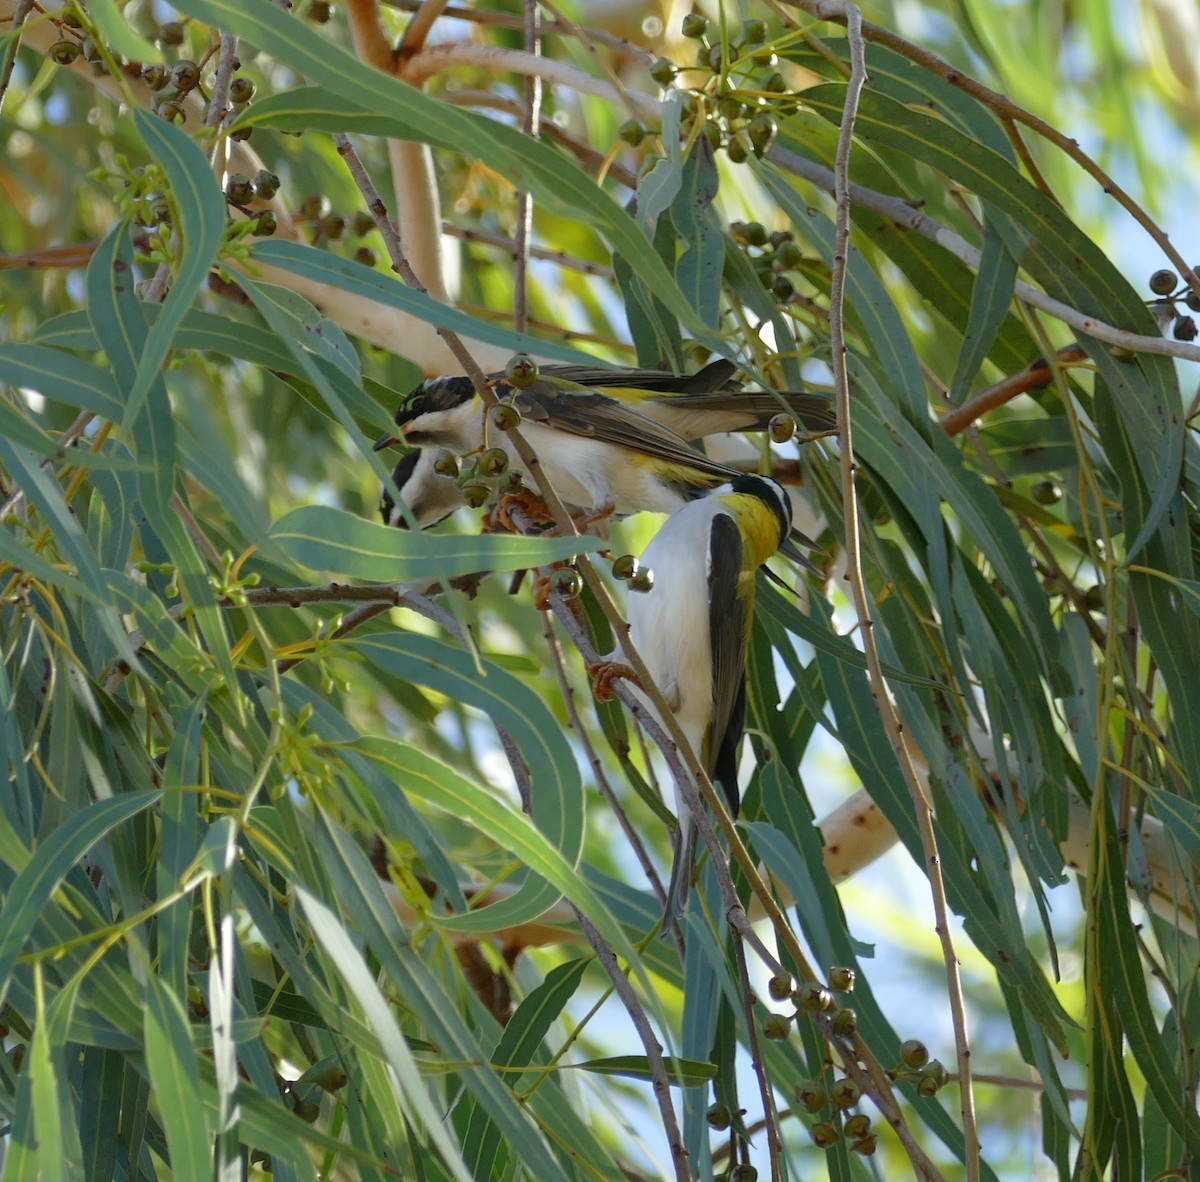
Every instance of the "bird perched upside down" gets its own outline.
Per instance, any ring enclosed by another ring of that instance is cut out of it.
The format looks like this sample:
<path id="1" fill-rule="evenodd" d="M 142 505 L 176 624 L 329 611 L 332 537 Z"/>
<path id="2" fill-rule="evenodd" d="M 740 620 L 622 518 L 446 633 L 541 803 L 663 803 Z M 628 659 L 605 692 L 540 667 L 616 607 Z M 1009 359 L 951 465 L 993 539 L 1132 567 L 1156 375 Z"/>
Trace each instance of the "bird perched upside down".
<path id="1" fill-rule="evenodd" d="M 498 374 L 490 379 L 499 397 L 515 406 L 522 416 L 521 431 L 535 451 L 548 479 L 565 501 L 601 516 L 608 512 L 625 515 L 643 510 L 671 512 L 690 498 L 732 479 L 737 472 L 698 453 L 687 441 L 720 432 L 763 430 L 783 409 L 810 431 L 829 431 L 836 421 L 828 398 L 800 393 L 741 393 L 732 363 L 718 360 L 693 375 L 679 376 L 656 370 L 619 371 L 575 366 L 543 367 L 529 386 L 520 389 Z M 394 416 L 398 431 L 380 438 L 376 450 L 400 442 L 421 450 L 402 457 L 392 476 L 415 520 L 423 528 L 439 522 L 461 504 L 455 483 L 434 471 L 434 451 L 439 448 L 466 455 L 484 446 L 485 406 L 467 377 L 443 377 L 424 380 L 403 402 Z M 385 488 L 380 508 L 385 524 L 406 525 L 389 488 Z M 491 429 L 488 442 L 504 446 L 503 432 Z M 507 449 L 517 470 L 524 471 L 514 451 Z"/>
<path id="2" fill-rule="evenodd" d="M 628 596 L 629 642 L 642 659 L 707 775 L 724 793 L 731 814 L 736 817 L 740 801 L 737 772 L 745 715 L 745 666 L 753 616 L 757 570 L 776 550 L 796 559 L 791 542 L 791 507 L 785 489 L 769 478 L 741 474 L 732 482 L 674 512 L 648 545 L 640 561 L 655 572 L 651 590 Z M 677 922 L 686 906 L 695 858 L 697 829 L 678 779 L 674 787 L 679 824 L 674 838 L 674 859 L 664 922 L 666 929 Z"/>

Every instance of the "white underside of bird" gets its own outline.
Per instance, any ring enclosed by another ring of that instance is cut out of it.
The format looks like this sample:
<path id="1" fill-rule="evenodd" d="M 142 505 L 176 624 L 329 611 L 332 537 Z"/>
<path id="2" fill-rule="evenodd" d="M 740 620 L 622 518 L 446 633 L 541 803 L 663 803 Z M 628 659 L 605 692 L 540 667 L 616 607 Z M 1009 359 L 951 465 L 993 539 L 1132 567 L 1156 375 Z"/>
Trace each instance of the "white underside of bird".
<path id="1" fill-rule="evenodd" d="M 627 612 L 631 645 L 639 653 L 702 768 L 708 760 L 705 738 L 714 714 L 713 663 L 709 621 L 709 587 L 713 559 L 707 542 L 713 519 L 723 510 L 719 501 L 708 498 L 691 503 L 681 512 L 689 515 L 685 530 L 677 520 L 674 528 L 660 530 L 644 551 L 640 562 L 654 572 L 654 585 L 650 593 L 630 593 Z M 671 879 L 668 889 L 668 915 L 675 919 L 684 910 L 695 858 L 697 830 L 680 783 L 674 785 L 675 809 L 679 824 L 675 835 Z M 661 716 L 647 697 L 639 690 L 635 691 L 661 723 Z M 680 620 L 699 620 L 698 626 L 680 629 Z"/>
<path id="2" fill-rule="evenodd" d="M 525 419 L 520 426 L 521 434 L 535 454 L 544 476 L 564 503 L 599 513 L 614 511 L 619 517 L 642 511 L 670 513 L 682 506 L 687 499 L 684 492 L 664 480 L 648 458 L 606 442 Z M 410 438 L 415 430 L 421 446 L 427 449 L 442 447 L 459 454 L 467 454 L 486 445 L 504 447 L 512 466 L 536 488 L 534 479 L 505 432 L 492 428 L 485 431 L 486 412 L 476 400 L 441 416 L 436 430 L 429 430 L 419 418 L 410 425 Z M 433 475 L 431 464 L 416 468 L 414 475 L 424 477 L 426 470 Z M 697 466 L 706 462 L 703 454 L 695 453 Z M 685 441 L 679 438 L 678 445 L 684 449 Z"/>

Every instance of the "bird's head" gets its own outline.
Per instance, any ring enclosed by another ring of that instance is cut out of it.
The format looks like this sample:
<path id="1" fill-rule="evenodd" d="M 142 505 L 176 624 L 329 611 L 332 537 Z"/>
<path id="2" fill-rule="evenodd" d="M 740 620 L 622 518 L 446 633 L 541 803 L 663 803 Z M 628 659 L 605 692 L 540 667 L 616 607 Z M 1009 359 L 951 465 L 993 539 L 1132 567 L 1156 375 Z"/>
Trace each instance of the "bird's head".
<path id="1" fill-rule="evenodd" d="M 446 431 L 456 429 L 461 418 L 471 413 L 476 392 L 471 380 L 464 376 L 448 376 L 424 380 L 402 400 L 393 418 L 397 430 L 380 437 L 373 446 L 376 451 L 401 443 L 416 447 L 439 442 Z"/>
<path id="2" fill-rule="evenodd" d="M 771 547 L 771 553 L 782 544 L 791 531 L 791 502 L 785 490 L 774 479 L 753 474 L 737 476 L 730 484 L 731 491 L 735 494 L 752 497 L 764 507 L 767 512 L 760 512 L 755 515 L 758 520 L 760 529 L 767 535 L 774 533 L 776 541 Z"/>

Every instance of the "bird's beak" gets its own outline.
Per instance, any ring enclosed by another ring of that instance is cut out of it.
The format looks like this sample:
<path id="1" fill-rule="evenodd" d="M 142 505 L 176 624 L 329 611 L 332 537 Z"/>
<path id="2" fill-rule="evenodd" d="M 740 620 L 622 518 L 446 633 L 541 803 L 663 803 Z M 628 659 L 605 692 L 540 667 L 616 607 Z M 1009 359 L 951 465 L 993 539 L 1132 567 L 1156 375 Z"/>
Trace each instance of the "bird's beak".
<path id="1" fill-rule="evenodd" d="M 811 541 L 797 531 L 793 531 L 793 536 L 784 539 L 777 551 L 803 568 L 816 573 L 820 573 L 820 569 L 800 550 L 794 539 L 797 536 L 807 542 Z"/>
<path id="2" fill-rule="evenodd" d="M 372 451 L 378 452 L 392 446 L 400 444 L 404 442 L 403 437 L 389 433 L 380 437 L 374 444 Z"/>

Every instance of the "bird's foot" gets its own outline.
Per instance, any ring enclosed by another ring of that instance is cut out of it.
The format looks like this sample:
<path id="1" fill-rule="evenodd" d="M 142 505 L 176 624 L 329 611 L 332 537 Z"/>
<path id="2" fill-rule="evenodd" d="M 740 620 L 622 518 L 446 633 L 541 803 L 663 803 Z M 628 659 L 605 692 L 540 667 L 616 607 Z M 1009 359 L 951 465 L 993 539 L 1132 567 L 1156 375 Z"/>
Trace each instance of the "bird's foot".
<path id="1" fill-rule="evenodd" d="M 572 519 L 579 533 L 595 532 L 598 536 L 607 537 L 607 526 L 609 520 L 615 512 L 616 506 L 614 501 L 599 507 L 592 512 Z M 593 527 L 602 525 L 604 529 L 593 531 Z"/>
<path id="2" fill-rule="evenodd" d="M 611 701 L 615 693 L 614 682 L 623 679 L 638 684 L 637 673 L 628 664 L 614 661 L 601 661 L 589 666 L 587 671 L 592 680 L 593 693 L 596 699 L 601 702 Z"/>
<path id="3" fill-rule="evenodd" d="M 553 576 L 539 575 L 534 579 L 532 586 L 532 595 L 535 608 L 540 612 L 549 611 L 550 607 L 549 597 L 553 588 Z M 564 564 L 556 564 L 560 566 Z"/>
<path id="4" fill-rule="evenodd" d="M 484 529 L 489 532 L 528 533 L 535 528 L 541 533 L 554 522 L 544 499 L 528 489 L 515 493 L 507 493 L 501 496 L 494 507 L 484 518 Z"/>

